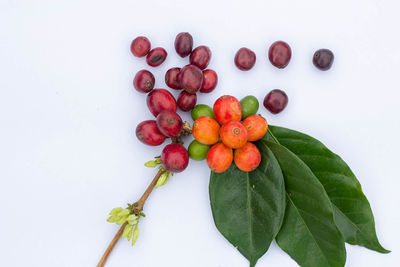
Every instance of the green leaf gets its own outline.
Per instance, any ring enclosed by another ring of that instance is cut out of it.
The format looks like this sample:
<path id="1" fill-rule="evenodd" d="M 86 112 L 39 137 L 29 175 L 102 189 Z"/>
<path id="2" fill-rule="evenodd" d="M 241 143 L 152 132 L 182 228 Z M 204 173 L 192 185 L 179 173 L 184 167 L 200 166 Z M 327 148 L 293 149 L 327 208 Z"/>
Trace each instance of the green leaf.
<path id="1" fill-rule="evenodd" d="M 284 177 L 287 195 L 287 202 L 285 218 L 281 229 L 276 238 L 278 245 L 294 259 L 300 266 L 319 267 L 329 266 L 334 267 L 344 266 L 346 258 L 346 254 L 343 237 L 335 224 L 332 205 L 322 185 L 308 167 L 294 154 L 283 146 L 267 140 L 262 142 L 267 145 L 271 149 L 279 163 Z"/>
<path id="2" fill-rule="evenodd" d="M 259 167 L 255 171 L 249 172 L 240 171 L 233 163 L 225 173 L 211 173 L 209 188 L 211 205 L 214 221 L 218 229 L 222 234 L 234 246 L 250 261 L 250 266 L 255 266 L 257 261 L 268 249 L 279 230 L 283 221 L 285 206 L 285 200 L 284 181 L 280 168 L 276 159 L 269 148 L 264 143 L 259 143 L 258 146 L 262 156 L 262 160 Z"/>
<path id="3" fill-rule="evenodd" d="M 370 205 L 367 199 L 363 193 L 359 182 L 347 164 L 337 155 L 332 152 L 319 141 L 305 134 L 285 128 L 273 126 L 269 126 L 269 131 L 265 138 L 276 141 L 287 148 L 295 154 L 308 166 L 324 187 L 330 199 L 333 204 L 335 220 L 346 241 L 351 244 L 363 246 L 372 250 L 383 253 L 391 252 L 382 247 L 378 240 L 375 229 L 374 219 Z"/>

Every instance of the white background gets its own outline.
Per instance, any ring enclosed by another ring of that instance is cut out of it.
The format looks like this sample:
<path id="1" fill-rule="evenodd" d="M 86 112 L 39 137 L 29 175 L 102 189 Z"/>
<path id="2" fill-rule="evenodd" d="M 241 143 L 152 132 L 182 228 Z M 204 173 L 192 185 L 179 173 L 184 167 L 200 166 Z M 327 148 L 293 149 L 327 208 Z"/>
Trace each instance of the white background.
<path id="1" fill-rule="evenodd" d="M 151 69 L 156 77 L 156 87 L 165 87 L 163 76 L 168 67 L 185 65 L 189 60 L 178 57 L 172 46 L 177 32 L 188 31 L 193 35 L 195 45 L 207 44 L 213 53 L 210 67 L 217 71 L 220 79 L 217 89 L 209 95 L 199 95 L 198 103 L 210 104 L 222 94 L 231 94 L 240 98 L 251 93 L 261 100 L 270 89 L 281 88 L 289 94 L 289 105 L 281 115 L 271 115 L 262 106 L 260 110 L 270 123 L 303 131 L 319 139 L 346 160 L 358 177 L 369 200 L 375 216 L 378 236 L 384 247 L 394 251 L 386 256 L 360 247 L 347 245 L 347 266 L 398 266 L 400 259 L 399 248 L 399 151 L 400 115 L 399 100 L 400 40 L 398 31 L 400 3 L 396 0 L 324 1 L 187 1 L 148 0 L 144 1 L 21 1 L 1 0 L 0 7 L 0 266 L 94 266 L 117 230 L 118 226 L 106 222 L 108 212 L 113 208 L 137 200 L 155 174 L 155 170 L 144 168 L 143 163 L 160 153 L 162 147 L 148 147 L 138 142 L 134 134 L 136 124 L 152 117 L 145 104 L 145 96 L 133 90 L 132 79 L 137 70 L 147 67 L 144 59 L 133 58 L 129 50 L 131 40 L 138 35 L 146 35 L 154 47 L 163 46 L 170 52 L 166 61 L 160 68 Z M 162 266 L 237 267 L 248 266 L 247 260 L 223 238 L 214 225 L 211 214 L 208 195 L 209 172 L 205 162 L 191 162 L 186 172 L 173 177 L 167 185 L 154 191 L 145 206 L 147 217 L 141 220 L 139 240 L 133 248 L 125 240 L 118 243 L 106 266 L 158 267 Z M 294 52 L 288 68 L 282 70 L 275 69 L 267 59 L 267 49 L 272 42 L 282 39 L 288 42 Z M 240 72 L 233 64 L 234 53 L 244 45 L 257 53 L 257 63 L 250 72 Z M 319 48 L 330 48 L 336 55 L 332 70 L 325 72 L 318 71 L 311 63 L 312 53 Z M 258 266 L 298 266 L 273 243 L 268 253 L 259 260 Z"/>

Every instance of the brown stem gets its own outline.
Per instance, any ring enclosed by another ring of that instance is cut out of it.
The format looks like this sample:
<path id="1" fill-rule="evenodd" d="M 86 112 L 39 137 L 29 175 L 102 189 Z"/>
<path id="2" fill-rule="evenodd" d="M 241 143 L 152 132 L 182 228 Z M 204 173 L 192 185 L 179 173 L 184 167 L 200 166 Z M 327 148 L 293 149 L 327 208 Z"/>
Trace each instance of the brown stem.
<path id="1" fill-rule="evenodd" d="M 154 188 L 157 183 L 157 182 L 160 177 L 165 171 L 166 170 L 160 169 L 149 185 L 146 190 L 138 201 L 134 203 L 133 208 L 133 213 L 137 215 L 141 212 L 146 201 L 148 197 Z M 127 222 L 123 223 L 120 228 L 110 243 L 96 267 L 103 267 L 107 259 L 111 252 L 123 233 L 125 226 L 126 228 Z"/>

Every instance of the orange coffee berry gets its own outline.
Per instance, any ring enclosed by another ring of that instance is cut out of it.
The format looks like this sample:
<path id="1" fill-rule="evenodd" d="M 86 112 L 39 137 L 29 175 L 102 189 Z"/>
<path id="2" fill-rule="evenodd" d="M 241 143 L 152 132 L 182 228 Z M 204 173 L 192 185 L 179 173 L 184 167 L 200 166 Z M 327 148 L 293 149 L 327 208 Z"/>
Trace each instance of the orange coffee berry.
<path id="1" fill-rule="evenodd" d="M 266 119 L 263 117 L 259 115 L 252 115 L 248 117 L 242 122 L 242 123 L 246 129 L 248 134 L 247 138 L 249 142 L 250 141 L 255 141 L 261 139 L 266 133 L 268 129 L 268 125 Z"/>
<path id="2" fill-rule="evenodd" d="M 221 173 L 227 170 L 230 166 L 232 162 L 233 158 L 233 153 L 231 148 L 229 148 L 222 143 L 218 143 L 213 146 L 210 149 L 207 154 L 206 160 L 209 167 L 212 171 L 217 173 Z"/>
<path id="3" fill-rule="evenodd" d="M 192 130 L 193 137 L 199 142 L 206 145 L 211 145 L 217 143 L 219 139 L 219 131 L 220 127 L 218 123 L 218 122 L 211 118 L 206 116 L 201 116 L 195 120 Z"/>
<path id="4" fill-rule="evenodd" d="M 255 170 L 259 165 L 261 161 L 261 155 L 257 147 L 252 143 L 248 142 L 244 146 L 240 148 L 235 150 L 234 155 L 234 161 L 236 165 L 239 169 L 243 171 L 248 172 Z"/>
<path id="5" fill-rule="evenodd" d="M 240 122 L 234 121 L 230 121 L 222 126 L 220 129 L 220 136 L 222 141 L 227 147 L 234 148 L 239 148 L 245 145 L 247 141 L 247 131 L 245 127 Z"/>

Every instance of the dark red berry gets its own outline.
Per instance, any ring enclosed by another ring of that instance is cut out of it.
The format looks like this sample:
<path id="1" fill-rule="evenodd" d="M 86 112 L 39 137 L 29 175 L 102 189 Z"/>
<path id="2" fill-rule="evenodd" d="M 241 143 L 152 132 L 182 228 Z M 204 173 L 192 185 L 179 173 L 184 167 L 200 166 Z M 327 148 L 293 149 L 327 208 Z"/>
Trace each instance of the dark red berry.
<path id="1" fill-rule="evenodd" d="M 240 49 L 239 49 L 235 56 L 234 62 L 239 69 L 245 71 L 250 70 L 254 65 L 256 61 L 256 57 L 255 53 L 251 50 L 247 48 L 242 48 Z"/>
<path id="2" fill-rule="evenodd" d="M 154 89 L 154 90 L 150 92 L 147 96 L 146 102 L 149 109 L 152 114 L 157 118 L 158 114 L 165 110 L 167 110 L 175 112 L 177 111 L 177 104 L 175 99 L 173 95 L 168 91 L 164 89 Z"/>
<path id="3" fill-rule="evenodd" d="M 151 91 L 154 87 L 155 81 L 155 79 L 153 75 L 150 71 L 144 70 L 140 70 L 135 76 L 133 82 L 134 88 L 138 91 L 142 93 L 147 93 Z"/>
<path id="4" fill-rule="evenodd" d="M 203 82 L 200 92 L 204 93 L 208 93 L 214 90 L 217 85 L 218 81 L 218 77 L 216 72 L 214 70 L 210 69 L 207 69 L 203 71 Z"/>
<path id="5" fill-rule="evenodd" d="M 281 90 L 277 89 L 274 89 L 266 95 L 266 96 L 263 103 L 265 108 L 274 114 L 280 113 L 286 106 L 288 102 L 288 98 L 285 92 Z"/>
<path id="6" fill-rule="evenodd" d="M 182 88 L 188 92 L 193 94 L 197 92 L 201 87 L 203 82 L 203 74 L 201 70 L 201 69 L 194 65 L 189 64 L 182 68 L 179 74 L 179 80 Z"/>
<path id="7" fill-rule="evenodd" d="M 187 168 L 189 160 L 189 156 L 187 151 L 186 149 L 183 145 L 176 143 L 173 144 L 170 144 L 164 147 L 164 148 L 161 155 L 161 160 L 163 165 L 166 170 L 170 172 L 177 173 L 181 172 Z"/>
<path id="8" fill-rule="evenodd" d="M 313 62 L 314 66 L 321 70 L 325 71 L 330 69 L 333 63 L 334 59 L 334 54 L 328 49 L 318 49 L 314 54 L 313 58 Z"/>
<path id="9" fill-rule="evenodd" d="M 208 65 L 210 61 L 211 57 L 211 50 L 206 46 L 200 46 L 196 48 L 195 48 L 190 55 L 190 63 L 197 66 L 201 69 L 205 69 Z"/>
<path id="10" fill-rule="evenodd" d="M 151 46 L 150 42 L 147 38 L 143 36 L 139 36 L 132 41 L 131 46 L 130 48 L 133 55 L 137 57 L 143 57 L 147 55 L 149 51 Z"/>
<path id="11" fill-rule="evenodd" d="M 147 64 L 153 67 L 155 67 L 161 65 L 165 60 L 167 56 L 167 53 L 165 49 L 160 47 L 159 47 L 152 49 L 147 55 L 146 60 Z"/>
<path id="12" fill-rule="evenodd" d="M 185 91 L 182 91 L 179 96 L 177 100 L 177 104 L 179 108 L 183 111 L 189 111 L 193 109 L 196 104 L 197 100 L 197 95 L 195 94 L 191 94 Z"/>
<path id="13" fill-rule="evenodd" d="M 160 113 L 157 117 L 157 125 L 161 133 L 169 137 L 174 137 L 179 135 L 182 129 L 183 123 L 181 117 L 175 112 L 167 110 L 165 110 Z"/>
<path id="14" fill-rule="evenodd" d="M 182 57 L 182 58 L 187 56 L 192 52 L 193 44 L 193 39 L 191 35 L 187 32 L 182 32 L 177 35 L 174 43 L 176 52 Z"/>
<path id="15" fill-rule="evenodd" d="M 178 78 L 181 69 L 177 67 L 176 67 L 168 70 L 165 75 L 165 82 L 167 85 L 169 87 L 173 89 L 182 89 L 182 88 L 179 81 L 179 76 Z"/>
<path id="16" fill-rule="evenodd" d="M 164 142 L 165 138 L 165 135 L 161 133 L 159 129 L 155 120 L 148 120 L 141 122 L 136 128 L 136 135 L 139 140 L 143 143 L 152 146 L 156 146 L 160 145 Z"/>
<path id="17" fill-rule="evenodd" d="M 279 68 L 284 68 L 288 65 L 291 58 L 291 50 L 290 46 L 286 43 L 282 41 L 277 41 L 270 46 L 269 50 L 269 54 L 268 54 L 270 62 L 276 67 Z"/>

